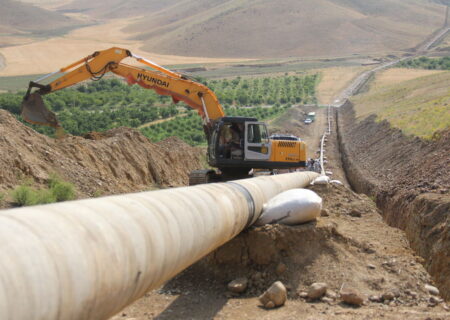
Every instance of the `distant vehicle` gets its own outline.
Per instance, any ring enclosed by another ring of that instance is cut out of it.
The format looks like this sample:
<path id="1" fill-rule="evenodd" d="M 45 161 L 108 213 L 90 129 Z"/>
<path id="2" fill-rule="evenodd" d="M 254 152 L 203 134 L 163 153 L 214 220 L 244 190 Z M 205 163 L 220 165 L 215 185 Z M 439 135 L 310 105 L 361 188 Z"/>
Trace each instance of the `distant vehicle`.
<path id="1" fill-rule="evenodd" d="M 314 112 L 310 112 L 307 114 L 307 118 L 312 120 L 312 122 L 315 121 L 316 113 Z"/>
<path id="2" fill-rule="evenodd" d="M 298 137 L 293 135 L 287 134 L 274 134 L 270 136 L 269 139 L 274 140 L 283 140 L 296 141 L 300 141 L 302 140 Z"/>
<path id="3" fill-rule="evenodd" d="M 304 123 L 306 124 L 310 124 L 314 121 L 310 118 L 308 118 L 304 120 Z"/>

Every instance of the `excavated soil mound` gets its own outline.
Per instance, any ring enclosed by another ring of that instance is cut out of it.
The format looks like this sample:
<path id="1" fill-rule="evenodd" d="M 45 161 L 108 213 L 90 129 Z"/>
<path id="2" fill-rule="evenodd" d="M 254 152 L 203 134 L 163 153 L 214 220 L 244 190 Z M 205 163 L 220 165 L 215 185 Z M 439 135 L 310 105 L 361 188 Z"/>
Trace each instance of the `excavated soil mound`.
<path id="1" fill-rule="evenodd" d="M 122 127 L 105 132 L 88 134 L 86 138 L 74 136 L 67 136 L 59 141 L 40 134 L 16 120 L 11 114 L 0 109 L 0 191 L 10 190 L 28 178 L 33 180 L 37 185 L 46 183 L 50 175 L 55 173 L 65 180 L 73 183 L 76 187 L 80 197 L 130 192 L 151 189 L 157 187 L 177 186 L 186 185 L 189 171 L 201 168 L 201 151 L 197 148 L 193 148 L 177 138 L 170 138 L 158 143 L 153 143 L 136 130 Z"/>
<path id="2" fill-rule="evenodd" d="M 450 130 L 436 134 L 434 139 L 428 141 L 404 136 L 400 130 L 391 127 L 387 121 L 376 122 L 374 115 L 360 122 L 355 122 L 352 104 L 348 104 L 339 113 L 340 135 L 342 158 L 348 179 L 356 191 L 372 195 L 376 200 L 378 207 L 382 210 L 385 220 L 391 225 L 404 230 L 412 246 L 426 261 L 426 267 L 434 277 L 446 299 L 450 299 L 450 145 Z"/>

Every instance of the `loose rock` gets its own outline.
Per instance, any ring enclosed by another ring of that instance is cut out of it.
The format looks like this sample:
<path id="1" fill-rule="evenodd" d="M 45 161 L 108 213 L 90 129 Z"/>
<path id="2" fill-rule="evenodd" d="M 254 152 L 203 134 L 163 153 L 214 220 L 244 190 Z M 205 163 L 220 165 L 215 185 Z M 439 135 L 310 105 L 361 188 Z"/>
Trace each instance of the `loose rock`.
<path id="1" fill-rule="evenodd" d="M 312 300 L 314 300 L 320 298 L 324 295 L 325 295 L 327 288 L 327 284 L 325 283 L 314 283 L 309 287 L 308 292 L 308 298 Z"/>
<path id="2" fill-rule="evenodd" d="M 263 305 L 267 308 L 272 308 L 284 305 L 285 302 L 287 298 L 287 291 L 285 287 L 281 281 L 275 281 L 277 282 L 273 283 L 271 287 L 266 291 L 258 298 L 262 305 Z"/>
<path id="3" fill-rule="evenodd" d="M 350 211 L 349 215 L 353 217 L 361 217 L 362 215 L 360 211 L 354 209 Z"/>
<path id="4" fill-rule="evenodd" d="M 248 284 L 248 279 L 244 277 L 242 277 L 232 281 L 228 284 L 228 288 L 231 292 L 236 293 L 240 293 L 244 292 L 247 288 Z"/>
<path id="5" fill-rule="evenodd" d="M 336 300 L 338 296 L 337 293 L 332 290 L 328 290 L 328 288 L 326 292 L 326 297 L 330 298 L 334 300 Z"/>
<path id="6" fill-rule="evenodd" d="M 387 292 L 383 294 L 382 297 L 383 300 L 391 301 L 392 300 L 395 298 L 394 294 L 391 292 Z"/>
<path id="7" fill-rule="evenodd" d="M 325 296 L 321 298 L 321 301 L 325 303 L 331 304 L 334 300 Z"/>
<path id="8" fill-rule="evenodd" d="M 434 296 L 432 296 L 429 298 L 429 302 L 433 304 L 438 304 L 442 302 L 443 302 L 443 300 Z"/>
<path id="9" fill-rule="evenodd" d="M 279 263 L 276 269 L 276 273 L 279 275 L 283 274 L 285 271 L 286 273 L 287 267 L 284 263 Z"/>
<path id="10" fill-rule="evenodd" d="M 308 293 L 304 291 L 300 291 L 302 292 L 298 292 L 300 293 L 298 294 L 300 298 L 306 299 L 308 297 Z"/>
<path id="11" fill-rule="evenodd" d="M 434 286 L 426 284 L 425 286 L 425 290 L 429 293 L 433 295 L 434 295 L 438 296 L 440 292 L 439 293 L 439 289 Z"/>
<path id="12" fill-rule="evenodd" d="M 369 295 L 369 300 L 372 302 L 383 302 L 383 300 L 381 296 L 377 295 L 371 295 L 370 297 Z"/>
<path id="13" fill-rule="evenodd" d="M 359 306 L 362 305 L 364 301 L 364 297 L 361 295 L 359 291 L 353 288 L 342 288 L 340 292 L 340 296 L 342 301 L 348 304 L 353 305 Z"/>

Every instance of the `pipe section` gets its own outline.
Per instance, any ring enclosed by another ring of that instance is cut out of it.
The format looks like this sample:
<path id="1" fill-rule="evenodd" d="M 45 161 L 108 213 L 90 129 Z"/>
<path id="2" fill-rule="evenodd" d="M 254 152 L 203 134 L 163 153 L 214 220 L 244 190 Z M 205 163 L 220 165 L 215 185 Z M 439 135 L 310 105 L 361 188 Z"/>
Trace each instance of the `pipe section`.
<path id="1" fill-rule="evenodd" d="M 318 174 L 310 172 L 286 174 L 220 183 L 75 201 L 0 211 L 0 320 L 65 319 L 107 319 L 149 291 L 158 287 L 195 262 L 234 237 L 259 217 L 263 204 L 279 193 L 293 188 L 306 187 Z"/>

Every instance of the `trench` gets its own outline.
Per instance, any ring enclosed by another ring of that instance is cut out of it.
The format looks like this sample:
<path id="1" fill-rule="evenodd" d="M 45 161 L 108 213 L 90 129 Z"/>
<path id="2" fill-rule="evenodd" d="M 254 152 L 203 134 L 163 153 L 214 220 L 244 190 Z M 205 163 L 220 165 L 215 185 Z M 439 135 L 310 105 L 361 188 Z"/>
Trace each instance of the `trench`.
<path id="1" fill-rule="evenodd" d="M 391 128 L 387 122 L 377 123 L 374 116 L 367 119 L 357 125 L 352 104 L 348 102 L 335 113 L 337 129 L 337 139 L 343 169 L 350 186 L 356 192 L 366 194 L 375 201 L 386 223 L 404 231 L 412 249 L 423 259 L 422 263 L 433 278 L 444 300 L 450 300 L 450 196 L 447 190 L 432 190 L 436 186 L 431 185 L 431 191 L 419 186 L 430 184 L 425 180 L 420 180 L 416 186 L 411 186 L 410 190 L 405 192 L 395 186 L 404 174 L 404 170 L 417 154 L 408 154 L 408 150 L 419 149 L 419 155 L 426 159 L 430 153 L 435 153 L 431 146 L 417 138 L 413 139 L 406 137 L 397 129 Z M 401 159 L 392 167 L 386 165 L 388 156 L 382 152 L 399 153 Z M 386 173 L 380 175 L 380 169 L 384 164 Z M 429 181 L 438 179 L 432 176 Z M 446 150 L 441 150 L 444 157 Z M 375 134 L 376 130 L 383 134 Z M 374 164 L 373 157 L 378 165 Z M 408 173 L 414 175 L 412 171 Z"/>

